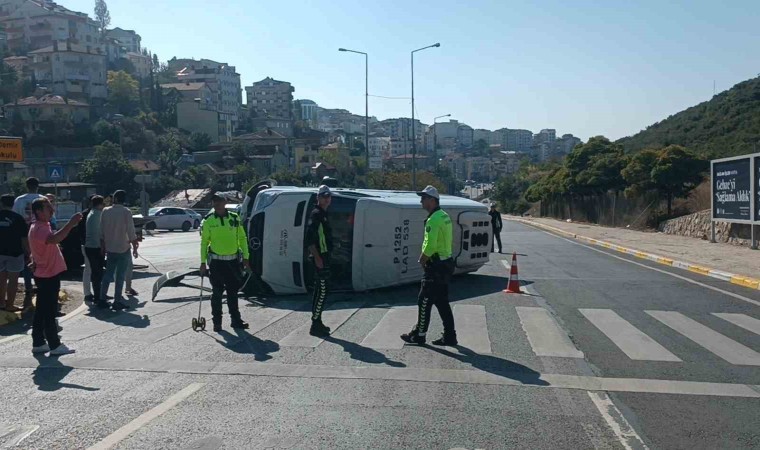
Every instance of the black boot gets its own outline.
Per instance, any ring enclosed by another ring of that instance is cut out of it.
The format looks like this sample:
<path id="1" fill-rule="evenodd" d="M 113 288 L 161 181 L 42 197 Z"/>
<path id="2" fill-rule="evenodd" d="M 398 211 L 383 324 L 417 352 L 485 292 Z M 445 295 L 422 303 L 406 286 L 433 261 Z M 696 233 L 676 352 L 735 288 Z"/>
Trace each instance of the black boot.
<path id="1" fill-rule="evenodd" d="M 313 320 L 311 326 L 310 331 L 310 335 L 320 337 L 329 336 L 331 330 L 320 320 Z"/>
<path id="2" fill-rule="evenodd" d="M 222 327 L 222 323 L 221 319 L 219 320 L 214 319 L 213 322 L 213 331 L 216 332 L 221 332 L 223 328 Z"/>
<path id="3" fill-rule="evenodd" d="M 459 344 L 457 339 L 456 332 L 451 333 L 445 333 L 438 339 L 431 343 L 438 346 L 455 346 Z"/>
<path id="4" fill-rule="evenodd" d="M 417 329 L 415 328 L 408 333 L 404 334 L 403 333 L 400 337 L 402 340 L 410 344 L 423 345 L 426 343 L 426 336 L 420 336 Z"/>
<path id="5" fill-rule="evenodd" d="M 249 328 L 249 324 L 241 319 L 235 319 L 237 320 L 232 320 L 231 325 L 233 329 L 247 329 Z"/>

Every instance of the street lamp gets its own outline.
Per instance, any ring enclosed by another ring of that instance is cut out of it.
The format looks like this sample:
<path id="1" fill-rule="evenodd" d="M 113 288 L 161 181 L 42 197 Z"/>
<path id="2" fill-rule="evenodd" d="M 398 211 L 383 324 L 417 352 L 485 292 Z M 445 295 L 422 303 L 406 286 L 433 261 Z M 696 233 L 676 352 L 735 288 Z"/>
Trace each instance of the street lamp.
<path id="1" fill-rule="evenodd" d="M 438 119 L 440 118 L 447 117 L 451 117 L 451 114 L 446 114 L 444 115 L 438 116 L 434 118 L 434 126 L 433 124 L 434 132 L 434 137 L 433 144 L 434 150 L 433 154 L 435 159 L 435 163 L 436 171 L 438 170 L 439 165 L 437 155 L 437 129 L 436 124 Z"/>
<path id="2" fill-rule="evenodd" d="M 364 143 L 365 147 L 365 152 L 366 168 L 368 174 L 369 172 L 369 152 L 368 129 L 368 54 L 365 52 L 358 51 L 342 48 L 337 49 L 341 52 L 349 52 L 354 53 L 361 54 L 365 56 L 365 139 Z"/>
<path id="3" fill-rule="evenodd" d="M 435 43 L 435 44 L 414 50 L 411 53 L 411 92 L 412 114 L 412 157 L 413 155 L 412 164 L 412 187 L 415 192 L 417 190 L 416 183 L 416 138 L 414 118 L 415 114 L 414 103 L 414 53 L 430 48 L 436 47 L 440 47 L 440 43 Z"/>

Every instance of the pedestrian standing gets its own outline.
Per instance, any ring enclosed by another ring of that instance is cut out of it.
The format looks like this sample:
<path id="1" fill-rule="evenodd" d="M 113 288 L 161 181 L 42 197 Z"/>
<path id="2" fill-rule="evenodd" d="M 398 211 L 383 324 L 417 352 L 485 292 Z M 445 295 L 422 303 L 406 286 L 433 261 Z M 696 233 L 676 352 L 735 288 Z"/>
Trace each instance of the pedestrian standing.
<path id="1" fill-rule="evenodd" d="M 22 310 L 14 305 L 18 286 L 18 277 L 26 265 L 30 255 L 28 240 L 28 227 L 23 217 L 13 211 L 14 197 L 8 194 L 0 196 L 0 302 L 4 303 L 4 311 L 15 312 Z"/>
<path id="2" fill-rule="evenodd" d="M 84 297 L 85 302 L 93 302 L 94 300 L 92 285 L 92 273 L 89 259 L 87 256 L 85 248 L 86 248 L 87 220 L 92 207 L 92 200 L 95 196 L 95 194 L 84 200 L 83 203 L 82 220 L 76 228 L 76 232 L 80 242 L 81 250 L 84 262 L 84 267 L 82 275 L 82 281 Z"/>
<path id="3" fill-rule="evenodd" d="M 121 310 L 129 307 L 123 303 L 122 289 L 130 256 L 130 245 L 135 252 L 139 244 L 136 235 L 131 211 L 124 206 L 126 198 L 126 192 L 118 189 L 113 195 L 113 205 L 104 209 L 101 215 L 101 251 L 105 253 L 107 259 L 106 268 L 101 287 L 101 293 L 104 297 L 107 292 L 109 284 L 115 280 L 113 310 Z"/>
<path id="4" fill-rule="evenodd" d="M 242 221 L 237 213 L 229 211 L 225 208 L 226 199 L 218 194 L 213 194 L 212 199 L 213 211 L 206 215 L 201 224 L 201 261 L 200 270 L 202 277 L 210 270 L 210 280 L 212 287 L 211 305 L 212 311 L 213 330 L 219 333 L 222 329 L 222 297 L 226 289 L 228 310 L 231 317 L 231 327 L 238 329 L 246 329 L 250 327 L 241 317 L 238 302 L 238 292 L 241 286 L 240 273 L 240 257 L 241 253 L 244 267 L 250 272 L 248 243 Z"/>
<path id="5" fill-rule="evenodd" d="M 36 306 L 34 315 L 32 333 L 33 347 L 32 352 L 36 354 L 45 353 L 49 351 L 51 355 L 73 354 L 74 350 L 61 343 L 58 334 L 58 326 L 56 322 L 56 314 L 60 285 L 60 274 L 66 271 L 67 267 L 58 245 L 81 220 L 81 213 L 75 214 L 61 230 L 54 233 L 50 226 L 50 219 L 54 213 L 51 203 L 45 197 L 32 201 L 32 212 L 36 219 L 31 225 L 28 237 L 31 250 L 34 276 L 38 289 Z"/>
<path id="6" fill-rule="evenodd" d="M 125 277 L 125 295 L 134 296 L 138 296 L 139 294 L 132 286 L 133 274 L 134 268 L 133 259 L 138 258 L 139 254 L 136 247 L 134 248 L 132 253 L 128 259 L 128 262 Z"/>
<path id="7" fill-rule="evenodd" d="M 83 247 L 86 258 L 87 264 L 90 269 L 90 279 L 86 280 L 85 284 L 88 288 L 92 285 L 92 302 L 99 307 L 108 307 L 104 292 L 101 291 L 105 264 L 105 260 L 103 252 L 101 248 L 101 219 L 103 210 L 105 207 L 103 197 L 97 195 L 92 197 L 90 202 L 91 206 L 86 221 L 85 229 L 86 233 Z"/>
<path id="8" fill-rule="evenodd" d="M 317 203 L 310 215 L 306 233 L 305 245 L 314 265 L 314 288 L 310 334 L 316 336 L 328 336 L 331 330 L 322 321 L 322 315 L 329 287 L 328 282 L 331 274 L 330 267 L 333 244 L 333 237 L 327 211 L 331 203 L 331 189 L 326 185 L 321 185 L 318 190 Z"/>
<path id="9" fill-rule="evenodd" d="M 424 190 L 417 193 L 421 198 L 422 207 L 430 214 L 425 222 L 424 238 L 419 263 L 423 266 L 424 273 L 418 298 L 418 320 L 416 325 L 410 333 L 401 335 L 401 339 L 408 343 L 423 345 L 426 341 L 426 335 L 429 325 L 432 306 L 435 305 L 443 322 L 444 331 L 442 337 L 432 342 L 436 345 L 454 346 L 458 344 L 453 315 L 448 299 L 449 282 L 454 270 L 454 262 L 452 258 L 452 223 L 450 217 L 440 207 L 440 197 L 436 188 L 429 185 Z"/>
<path id="10" fill-rule="evenodd" d="M 39 187 L 39 180 L 34 177 L 26 178 L 25 185 L 27 189 L 27 193 L 17 197 L 15 200 L 13 209 L 16 213 L 21 215 L 28 226 L 35 220 L 31 207 L 33 201 L 39 198 L 45 198 L 38 193 Z M 32 295 L 33 291 L 32 276 L 31 270 L 25 266 L 22 272 L 25 286 L 25 291 L 24 308 L 32 307 Z"/>
<path id="11" fill-rule="evenodd" d="M 490 207 L 489 216 L 491 217 L 491 221 L 493 236 L 491 252 L 494 252 L 494 241 L 498 243 L 498 252 L 502 254 L 502 246 L 500 234 L 503 226 L 501 215 L 496 209 L 496 203 L 491 203 Z"/>

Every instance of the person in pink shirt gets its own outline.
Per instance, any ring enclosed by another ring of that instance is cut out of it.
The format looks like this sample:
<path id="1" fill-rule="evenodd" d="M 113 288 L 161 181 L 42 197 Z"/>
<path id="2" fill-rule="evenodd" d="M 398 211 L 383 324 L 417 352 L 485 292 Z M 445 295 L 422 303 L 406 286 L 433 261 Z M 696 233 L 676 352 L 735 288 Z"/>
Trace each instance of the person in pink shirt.
<path id="1" fill-rule="evenodd" d="M 67 268 L 58 244 L 66 238 L 71 230 L 80 222 L 82 217 L 80 213 L 75 214 L 63 228 L 55 232 L 51 229 L 50 220 L 55 212 L 51 203 L 46 197 L 33 200 L 31 210 L 35 218 L 30 227 L 28 238 L 32 256 L 31 266 L 38 291 L 32 331 L 33 347 L 32 351 L 35 355 L 50 352 L 51 356 L 74 353 L 74 350 L 61 343 L 59 338 L 56 317 L 58 298 L 60 287 L 60 276 Z"/>

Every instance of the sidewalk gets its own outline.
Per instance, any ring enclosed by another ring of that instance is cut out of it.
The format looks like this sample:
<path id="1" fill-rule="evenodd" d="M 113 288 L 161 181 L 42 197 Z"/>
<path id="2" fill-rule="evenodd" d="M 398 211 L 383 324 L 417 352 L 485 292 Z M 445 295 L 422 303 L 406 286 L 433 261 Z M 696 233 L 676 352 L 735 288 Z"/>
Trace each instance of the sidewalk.
<path id="1" fill-rule="evenodd" d="M 719 275 L 729 275 L 715 277 L 734 282 L 730 277 L 740 278 L 736 284 L 757 288 L 757 279 L 760 275 L 760 252 L 744 247 L 718 243 L 712 244 L 709 241 L 654 232 L 645 232 L 619 228 L 612 228 L 583 223 L 570 223 L 548 218 L 504 216 L 506 220 L 513 220 L 535 225 L 543 228 L 550 227 L 569 234 L 601 241 L 650 255 L 634 255 L 649 259 L 654 255 L 671 260 L 670 264 L 665 260 L 654 260 L 662 263 L 679 267 L 713 277 L 713 273 L 702 273 L 711 270 Z M 673 261 L 689 264 L 693 267 L 684 267 L 678 264 L 673 264 Z"/>

